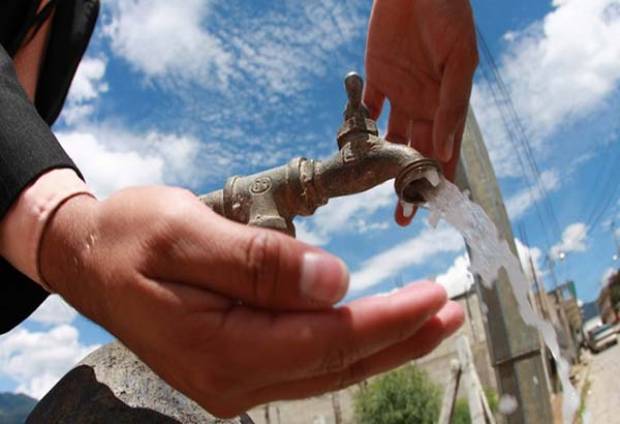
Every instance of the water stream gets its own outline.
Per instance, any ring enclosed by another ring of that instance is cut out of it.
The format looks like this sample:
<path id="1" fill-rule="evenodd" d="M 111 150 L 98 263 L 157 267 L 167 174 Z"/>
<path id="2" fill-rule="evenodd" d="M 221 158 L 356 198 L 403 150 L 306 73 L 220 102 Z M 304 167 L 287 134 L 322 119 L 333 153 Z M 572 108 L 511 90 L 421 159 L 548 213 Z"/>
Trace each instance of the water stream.
<path id="1" fill-rule="evenodd" d="M 545 343 L 557 361 L 558 374 L 563 388 L 563 420 L 565 424 L 572 423 L 579 404 L 579 397 L 569 378 L 570 367 L 567 361 L 561 355 L 556 333 L 551 323 L 540 318 L 531 305 L 528 299 L 529 283 L 522 270 L 519 259 L 513 254 L 506 241 L 499 236 L 497 228 L 481 207 L 473 202 L 453 184 L 443 179 L 435 188 L 423 193 L 431 213 L 429 220 L 434 227 L 440 219 L 445 220 L 461 233 L 470 249 L 471 257 L 471 273 L 480 275 L 484 285 L 488 288 L 497 280 L 499 269 L 504 268 L 508 275 L 522 317 L 525 323 L 539 330 Z M 429 181 L 435 180 L 434 175 Z"/>

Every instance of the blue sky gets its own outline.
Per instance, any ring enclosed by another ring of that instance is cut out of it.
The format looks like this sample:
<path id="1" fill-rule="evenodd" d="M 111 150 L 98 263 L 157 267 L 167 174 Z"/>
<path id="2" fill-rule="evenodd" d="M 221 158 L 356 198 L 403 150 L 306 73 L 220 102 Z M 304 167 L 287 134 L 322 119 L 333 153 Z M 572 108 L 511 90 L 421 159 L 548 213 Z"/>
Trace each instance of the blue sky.
<path id="1" fill-rule="evenodd" d="M 201 193 L 221 187 L 229 175 L 250 173 L 286 162 L 294 156 L 324 158 L 337 149 L 335 138 L 345 100 L 341 79 L 349 70 L 363 70 L 364 42 L 371 2 L 355 0 L 213 1 L 189 0 L 183 2 L 106 0 L 93 41 L 79 70 L 61 119 L 54 129 L 61 142 L 82 169 L 92 187 L 101 198 L 122 187 L 143 184 L 176 184 Z M 555 265 L 558 280 L 575 280 L 580 298 L 586 301 L 596 298 L 604 275 L 619 264 L 611 259 L 615 249 L 609 222 L 620 217 L 619 167 L 620 151 L 619 99 L 620 83 L 620 3 L 616 0 L 472 1 L 479 28 L 487 41 L 521 120 L 540 171 L 541 191 L 523 172 L 491 94 L 492 86 L 481 71 L 477 73 L 472 102 L 487 142 L 524 261 L 530 254 L 548 289 L 553 284 L 546 257 L 567 256 Z M 352 288 L 349 298 L 393 289 L 396 285 L 423 278 L 436 278 L 456 293 L 469 279 L 462 241 L 448 226 L 431 231 L 422 214 L 409 229 L 398 228 L 392 219 L 395 196 L 389 183 L 366 194 L 332 201 L 314 217 L 297 221 L 300 238 L 342 256 L 352 271 Z M 84 354 L 112 338 L 54 296 L 29 320 L 8 335 L 0 337 L 0 390 L 21 391 L 39 397 Z M 596 222 L 591 218 L 609 200 L 609 206 Z M 546 211 L 551 204 L 557 224 Z"/>

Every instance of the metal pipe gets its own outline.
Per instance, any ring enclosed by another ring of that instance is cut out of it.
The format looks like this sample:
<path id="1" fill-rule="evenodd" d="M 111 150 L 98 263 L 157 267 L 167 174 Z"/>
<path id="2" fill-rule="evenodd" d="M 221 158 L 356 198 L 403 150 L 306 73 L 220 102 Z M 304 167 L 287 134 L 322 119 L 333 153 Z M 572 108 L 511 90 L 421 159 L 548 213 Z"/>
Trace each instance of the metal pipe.
<path id="1" fill-rule="evenodd" d="M 425 203 L 420 193 L 430 183 L 425 177 L 430 170 L 440 171 L 439 165 L 434 161 L 425 157 L 409 146 L 391 143 L 379 137 L 375 122 L 368 118 L 368 112 L 361 102 L 363 82 L 357 74 L 349 74 L 344 81 L 349 99 L 344 115 L 345 121 L 338 133 L 338 144 L 341 150 L 325 161 L 317 161 L 304 158 L 295 158 L 285 165 L 250 176 L 229 178 L 224 189 L 199 197 L 203 202 L 217 213 L 230 219 L 241 223 L 279 230 L 291 235 L 296 235 L 292 220 L 297 216 L 310 216 L 331 198 L 363 192 L 395 177 L 395 190 L 401 200 L 410 203 Z"/>

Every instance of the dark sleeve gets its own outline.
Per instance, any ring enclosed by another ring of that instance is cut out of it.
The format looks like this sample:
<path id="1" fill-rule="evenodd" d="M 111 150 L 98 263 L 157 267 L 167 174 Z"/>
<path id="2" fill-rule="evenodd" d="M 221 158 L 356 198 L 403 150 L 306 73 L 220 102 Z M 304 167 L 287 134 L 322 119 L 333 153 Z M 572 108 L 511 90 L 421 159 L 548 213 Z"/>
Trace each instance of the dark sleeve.
<path id="1" fill-rule="evenodd" d="M 41 72 L 42 78 L 37 82 L 36 108 L 32 105 L 17 80 L 10 57 L 0 45 L 0 220 L 5 215 L 8 209 L 27 185 L 48 170 L 56 168 L 72 168 L 82 177 L 80 172 L 63 150 L 49 128 L 59 115 L 79 63 L 85 52 L 95 26 L 100 7 L 99 0 L 55 0 L 54 5 L 54 19 Z M 25 319 L 48 297 L 46 292 L 0 257 L 0 334 L 8 331 Z M 0 44 L 10 46 L 12 55 L 33 23 L 28 20 L 35 16 L 39 2 L 34 0 L 0 0 Z"/>
<path id="2" fill-rule="evenodd" d="M 19 324 L 31 314 L 47 297 L 48 293 L 39 286 L 13 267 L 0 256 L 0 335 L 9 331 Z"/>
<path id="3" fill-rule="evenodd" d="M 46 123 L 40 116 L 17 80 L 12 60 L 0 45 L 0 219 L 4 216 L 23 189 L 39 176 L 49 170 L 56 168 L 70 168 L 79 173 L 74 163 L 64 151 Z M 23 320 L 46 298 L 46 292 L 12 267 L 3 258 L 0 262 L 0 333 L 6 332 Z"/>
<path id="4" fill-rule="evenodd" d="M 45 121 L 41 118 L 37 111 L 26 95 L 17 79 L 11 58 L 7 55 L 4 49 L 0 46 L 0 217 L 3 217 L 24 188 L 40 175 L 51 169 L 58 168 L 72 168 L 80 175 L 76 166 L 62 148 Z"/>

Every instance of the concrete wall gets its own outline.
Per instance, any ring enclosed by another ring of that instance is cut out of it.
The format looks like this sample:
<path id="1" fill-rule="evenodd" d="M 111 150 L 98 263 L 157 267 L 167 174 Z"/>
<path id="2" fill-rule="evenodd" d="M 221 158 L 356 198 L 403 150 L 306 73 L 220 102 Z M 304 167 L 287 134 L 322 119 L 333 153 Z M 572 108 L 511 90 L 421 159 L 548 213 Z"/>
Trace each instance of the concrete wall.
<path id="1" fill-rule="evenodd" d="M 276 402 L 253 409 L 249 414 L 256 424 L 336 424 L 332 394 L 326 394 L 326 395 L 298 401 L 280 402 Z M 345 390 L 338 392 L 340 406 L 341 410 L 342 424 L 355 424 L 353 406 L 353 395 L 358 389 L 356 385 Z M 269 410 L 269 420 L 266 419 L 266 413 L 267 407 Z"/>
<path id="2" fill-rule="evenodd" d="M 468 294 L 453 299 L 461 304 L 466 313 L 466 321 L 457 334 L 444 341 L 436 350 L 429 355 L 415 362 L 420 367 L 427 371 L 432 380 L 442 387 L 446 385 L 450 377 L 450 362 L 457 357 L 456 339 L 463 333 L 469 340 L 474 357 L 476 368 L 483 386 L 498 390 L 494 371 L 492 367 L 486 343 L 487 339 L 483 320 L 487 318 L 482 315 L 478 297 L 473 291 Z M 318 397 L 299 401 L 287 402 L 275 402 L 269 405 L 269 420 L 266 419 L 266 406 L 258 407 L 249 412 L 257 424 L 335 424 L 334 407 L 331 393 Z M 353 399 L 354 393 L 359 389 L 356 385 L 339 393 L 341 409 L 342 423 L 347 424 L 354 423 Z M 461 386 L 459 396 L 466 397 Z"/>

